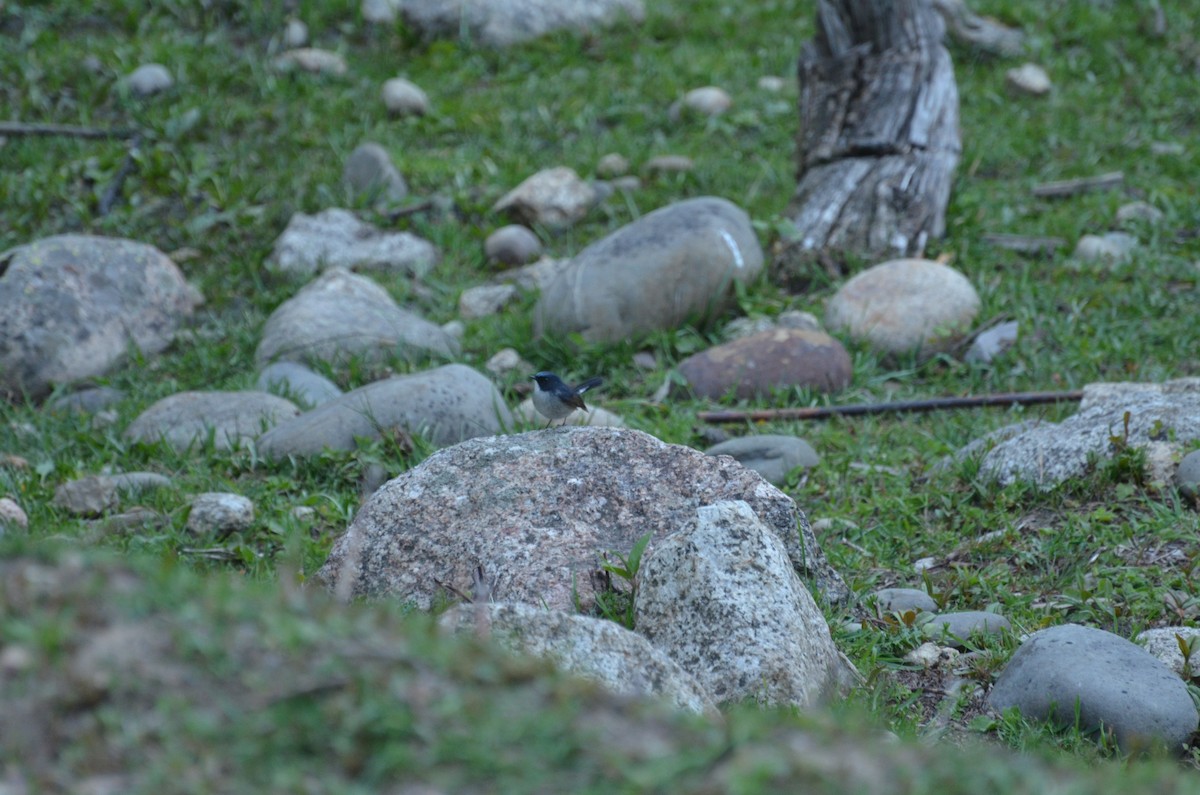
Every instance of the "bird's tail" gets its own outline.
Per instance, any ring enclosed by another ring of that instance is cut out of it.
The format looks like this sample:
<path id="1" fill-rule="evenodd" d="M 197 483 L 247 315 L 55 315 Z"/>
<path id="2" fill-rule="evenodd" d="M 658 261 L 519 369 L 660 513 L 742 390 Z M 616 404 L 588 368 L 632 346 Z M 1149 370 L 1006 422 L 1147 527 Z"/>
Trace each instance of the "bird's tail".
<path id="1" fill-rule="evenodd" d="M 597 388 L 603 385 L 603 378 L 599 377 L 593 377 L 583 382 L 576 387 L 576 392 L 580 394 L 588 390 Z"/>

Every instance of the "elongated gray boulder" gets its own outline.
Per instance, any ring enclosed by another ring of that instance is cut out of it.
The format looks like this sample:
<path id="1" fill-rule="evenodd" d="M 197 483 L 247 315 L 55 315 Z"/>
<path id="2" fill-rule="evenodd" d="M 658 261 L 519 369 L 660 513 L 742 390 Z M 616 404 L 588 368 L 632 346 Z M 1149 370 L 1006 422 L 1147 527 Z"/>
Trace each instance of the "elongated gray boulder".
<path id="1" fill-rule="evenodd" d="M 262 455 L 272 458 L 317 455 L 324 449 L 353 450 L 359 438 L 377 439 L 397 428 L 410 435 L 418 435 L 436 446 L 446 446 L 470 438 L 498 433 L 512 426 L 512 417 L 501 395 L 489 379 L 466 365 L 452 364 L 426 371 L 379 381 L 349 392 L 274 428 L 259 438 L 257 448 Z"/>
<path id="2" fill-rule="evenodd" d="M 177 450 L 185 451 L 193 445 L 203 445 L 211 434 L 215 449 L 222 450 L 236 448 L 257 437 L 276 423 L 299 414 L 299 408 L 286 399 L 258 391 L 225 392 L 219 391 L 200 392 L 194 391 L 178 393 L 159 400 L 140 414 L 126 429 L 125 436 L 128 440 L 152 443 L 162 440 Z"/>
<path id="3" fill-rule="evenodd" d="M 989 706 L 1001 711 L 1016 706 L 1026 718 L 1079 726 L 1084 731 L 1102 729 L 1113 733 L 1120 748 L 1127 753 L 1159 746 L 1178 752 L 1198 726 L 1197 712 L 1184 681 L 1166 665 L 1139 646 L 1113 633 L 1072 623 L 1040 630 L 1027 637 L 1002 671 L 988 697 Z"/>
<path id="4" fill-rule="evenodd" d="M 0 253 L 0 396 L 42 398 L 54 386 L 104 374 L 125 359 L 131 345 L 149 356 L 168 347 L 180 325 L 203 299 L 188 283 L 176 265 L 157 248 L 131 240 L 83 235 L 61 235 L 43 239 Z"/>
<path id="5" fill-rule="evenodd" d="M 662 207 L 583 249 L 545 288 L 535 311 L 535 334 L 558 338 L 577 332 L 588 342 L 608 342 L 634 338 L 694 322 L 702 323 L 720 310 L 731 296 L 735 282 L 746 282 L 756 277 L 763 265 L 763 252 L 746 213 L 724 198 L 700 197 Z"/>

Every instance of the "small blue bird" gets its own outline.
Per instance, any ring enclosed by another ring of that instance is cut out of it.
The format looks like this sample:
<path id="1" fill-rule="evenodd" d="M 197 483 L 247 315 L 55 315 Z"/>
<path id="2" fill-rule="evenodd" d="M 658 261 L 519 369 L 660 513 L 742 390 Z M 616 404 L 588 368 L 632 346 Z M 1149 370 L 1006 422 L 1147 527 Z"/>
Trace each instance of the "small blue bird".
<path id="1" fill-rule="evenodd" d="M 549 419 L 547 429 L 556 419 L 565 419 L 577 409 L 588 411 L 581 396 L 585 392 L 603 385 L 603 379 L 599 377 L 589 379 L 572 388 L 555 374 L 548 371 L 541 371 L 531 377 L 536 384 L 532 395 L 533 404 L 538 412 Z"/>

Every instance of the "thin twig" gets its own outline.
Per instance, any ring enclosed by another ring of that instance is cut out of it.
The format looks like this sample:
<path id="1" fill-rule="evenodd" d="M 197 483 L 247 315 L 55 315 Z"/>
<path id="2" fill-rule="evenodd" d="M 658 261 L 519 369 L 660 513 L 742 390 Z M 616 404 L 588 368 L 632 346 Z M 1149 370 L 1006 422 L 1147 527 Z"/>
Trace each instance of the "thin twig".
<path id="1" fill-rule="evenodd" d="M 393 222 L 401 218 L 426 212 L 435 209 L 435 202 L 432 200 L 425 200 L 415 204 L 391 210 L 386 213 L 388 220 Z"/>
<path id="2" fill-rule="evenodd" d="M 1046 198 L 1058 198 L 1071 196 L 1081 193 L 1114 188 L 1122 184 L 1124 179 L 1123 172 L 1118 171 L 1095 176 L 1043 183 L 1034 187 L 1032 192 L 1036 196 Z"/>
<path id="3" fill-rule="evenodd" d="M 136 159 L 141 141 L 141 132 L 135 134 L 129 142 L 127 154 L 121 166 L 106 189 L 100 200 L 97 211 L 97 217 L 104 217 L 110 212 L 117 200 L 127 178 L 136 166 Z"/>
<path id="4" fill-rule="evenodd" d="M 712 423 L 761 422 L 784 420 L 816 420 L 845 415 L 866 415 L 896 412 L 902 413 L 991 406 L 1031 405 L 1045 403 L 1072 402 L 1082 400 L 1083 391 L 1066 391 L 1062 392 L 1026 392 L 957 397 L 934 398 L 922 400 L 833 406 L 753 410 L 749 411 L 731 410 L 700 412 L 696 415 L 701 421 Z"/>
<path id="5" fill-rule="evenodd" d="M 117 138 L 130 138 L 138 135 L 139 131 L 135 129 L 109 129 L 53 124 L 32 124 L 15 121 L 0 122 L 0 135 L 17 137 L 22 136 L 57 136 L 96 139 Z"/>

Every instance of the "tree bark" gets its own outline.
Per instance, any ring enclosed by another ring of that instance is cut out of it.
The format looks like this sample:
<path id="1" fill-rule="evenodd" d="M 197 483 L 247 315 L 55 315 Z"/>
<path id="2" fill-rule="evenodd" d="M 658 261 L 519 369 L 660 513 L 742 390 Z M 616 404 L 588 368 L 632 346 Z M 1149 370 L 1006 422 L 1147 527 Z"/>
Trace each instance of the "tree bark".
<path id="1" fill-rule="evenodd" d="M 950 57 L 942 43 L 944 25 L 928 0 L 818 0 L 816 37 L 802 48 L 799 64 L 798 186 L 786 212 L 794 227 L 780 242 L 775 253 L 776 274 L 787 286 L 802 287 L 808 283 L 814 261 L 840 268 L 846 257 L 921 256 L 928 241 L 943 235 L 950 186 L 961 151 L 957 91 Z"/>

